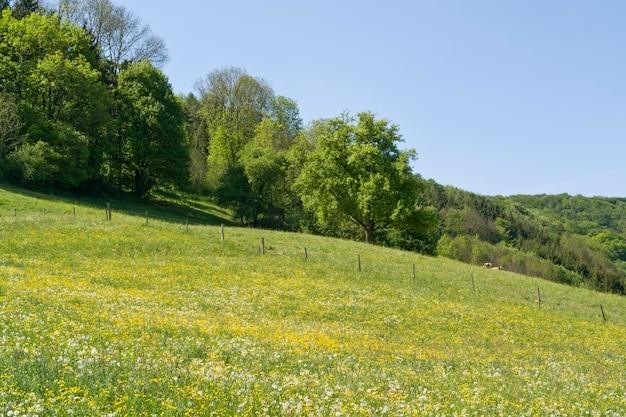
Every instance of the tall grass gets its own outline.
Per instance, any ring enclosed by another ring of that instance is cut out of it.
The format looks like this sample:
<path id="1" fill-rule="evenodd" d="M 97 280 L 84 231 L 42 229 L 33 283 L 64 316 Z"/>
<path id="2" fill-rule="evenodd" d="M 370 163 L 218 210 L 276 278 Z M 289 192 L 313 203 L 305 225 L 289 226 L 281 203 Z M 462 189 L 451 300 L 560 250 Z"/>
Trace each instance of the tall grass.
<path id="1" fill-rule="evenodd" d="M 226 227 L 224 242 L 218 226 L 185 226 L 181 223 L 151 220 L 146 227 L 144 217 L 114 213 L 113 222 L 106 222 L 103 209 L 80 206 L 74 219 L 74 202 L 44 200 L 0 190 L 0 416 L 139 415 L 157 416 L 302 415 L 626 415 L 626 359 L 626 309 L 625 298 L 566 287 L 502 271 L 492 271 L 447 260 L 350 242 L 304 235 Z M 265 239 L 265 254 L 261 254 L 261 238 Z M 537 304 L 537 287 L 541 296 L 541 310 Z M 601 317 L 600 304 L 605 310 L 607 322 Z M 12 216 L 15 205 L 21 215 Z"/>

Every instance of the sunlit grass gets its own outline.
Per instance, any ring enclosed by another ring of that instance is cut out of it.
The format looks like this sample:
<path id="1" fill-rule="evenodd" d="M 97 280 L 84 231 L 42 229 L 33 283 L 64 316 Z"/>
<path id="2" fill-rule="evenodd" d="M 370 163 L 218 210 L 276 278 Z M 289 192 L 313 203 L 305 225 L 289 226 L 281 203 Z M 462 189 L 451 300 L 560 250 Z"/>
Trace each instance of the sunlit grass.
<path id="1" fill-rule="evenodd" d="M 109 224 L 102 209 L 80 206 L 74 218 L 72 202 L 41 200 L 0 191 L 0 416 L 89 415 L 225 416 L 232 415 L 366 415 L 622 415 L 626 413 L 626 359 L 625 298 L 566 287 L 501 271 L 493 271 L 436 258 L 320 237 L 227 227 L 223 243 L 220 228 L 151 220 L 147 227 L 142 217 L 117 214 Z M 11 216 L 11 206 L 17 206 L 22 215 Z M 600 304 L 606 310 L 607 323 L 601 318 Z M 541 310 L 537 305 L 537 287 L 541 295 Z M 263 237 L 266 254 L 260 254 Z"/>

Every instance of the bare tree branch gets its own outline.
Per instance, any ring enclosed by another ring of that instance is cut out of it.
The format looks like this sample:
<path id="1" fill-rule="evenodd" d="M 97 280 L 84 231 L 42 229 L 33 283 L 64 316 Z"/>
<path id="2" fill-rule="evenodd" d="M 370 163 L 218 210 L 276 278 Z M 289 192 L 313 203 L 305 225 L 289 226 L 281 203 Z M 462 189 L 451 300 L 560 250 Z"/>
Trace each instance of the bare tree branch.
<path id="1" fill-rule="evenodd" d="M 149 26 L 143 23 L 137 15 L 123 6 L 114 5 L 110 0 L 59 0 L 58 10 L 61 16 L 85 28 L 92 37 L 94 43 L 100 47 L 105 58 L 109 60 L 118 68 L 125 62 L 137 62 L 148 59 L 156 66 L 162 66 L 169 60 L 168 53 L 165 43 L 161 37 L 153 34 Z"/>

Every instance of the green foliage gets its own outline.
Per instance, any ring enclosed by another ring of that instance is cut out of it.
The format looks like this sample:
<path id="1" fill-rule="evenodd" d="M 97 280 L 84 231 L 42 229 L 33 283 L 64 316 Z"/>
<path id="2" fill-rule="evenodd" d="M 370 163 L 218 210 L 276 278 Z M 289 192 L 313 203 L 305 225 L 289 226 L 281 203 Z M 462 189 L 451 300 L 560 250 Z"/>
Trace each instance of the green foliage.
<path id="1" fill-rule="evenodd" d="M 216 192 L 217 199 L 235 211 L 237 217 L 244 223 L 251 222 L 253 226 L 262 226 L 284 227 L 287 214 L 293 207 L 294 202 L 297 198 L 291 190 L 288 172 L 288 150 L 295 139 L 287 132 L 287 128 L 276 120 L 266 117 L 257 127 L 254 139 L 246 145 L 240 154 L 238 165 L 230 166 L 222 177 L 221 182 Z"/>
<path id="2" fill-rule="evenodd" d="M 495 244 L 503 239 L 495 222 L 482 216 L 479 212 L 469 207 L 465 207 L 461 209 L 454 208 L 442 209 L 441 216 L 446 225 L 446 231 L 453 236 L 464 235 L 477 236 L 481 239 Z"/>
<path id="3" fill-rule="evenodd" d="M 257 126 L 270 111 L 274 97 L 273 91 L 264 80 L 252 77 L 240 68 L 227 67 L 210 73 L 197 86 L 200 94 L 201 108 L 198 113 L 204 120 L 206 127 L 206 144 L 208 151 L 208 160 L 209 180 L 212 184 L 219 183 L 220 178 L 229 166 L 238 165 L 241 153 L 247 144 L 254 138 Z"/>
<path id="4" fill-rule="evenodd" d="M 50 190 L 55 189 L 66 189 L 80 186 L 87 178 L 89 158 L 89 143 L 85 136 L 63 123 L 54 122 L 40 123 L 31 127 L 30 135 L 35 138 L 40 137 L 46 139 L 22 145 L 18 151 L 8 154 L 8 177 L 28 188 L 34 188 Z"/>
<path id="5" fill-rule="evenodd" d="M 373 244 L 375 231 L 404 224 L 415 210 L 421 185 L 419 179 L 412 174 L 409 162 L 414 156 L 414 151 L 399 151 L 396 143 L 401 141 L 397 126 L 391 125 L 385 120 L 375 120 L 371 113 L 360 113 L 356 125 L 354 119 L 347 115 L 318 123 L 313 126 L 315 147 L 295 184 L 305 206 L 314 211 L 320 222 L 326 223 L 331 219 L 339 217 L 352 222 L 364 232 L 366 242 Z"/>
<path id="6" fill-rule="evenodd" d="M 85 61 L 94 67 L 96 63 L 96 57 L 91 47 L 89 38 L 80 28 L 60 22 L 57 17 L 33 13 L 22 19 L 15 19 L 10 12 L 5 10 L 0 21 L 0 33 L 4 33 L 0 40 L 0 79 L 3 90 L 20 98 L 29 96 L 30 94 L 37 96 L 41 86 L 37 77 L 31 78 L 41 65 L 43 60 L 59 55 L 61 60 L 66 60 L 69 65 L 82 65 Z M 63 88 L 63 85 L 55 86 L 48 85 L 46 87 Z M 36 98 L 30 96 L 31 101 Z"/>
<path id="7" fill-rule="evenodd" d="M 526 207 L 540 211 L 574 232 L 582 234 L 591 235 L 608 229 L 613 230 L 619 229 L 626 225 L 626 198 L 609 198 L 597 197 L 589 198 L 581 196 L 572 196 L 565 194 L 558 195 L 518 196 L 511 196 L 510 200 L 521 203 Z"/>
<path id="8" fill-rule="evenodd" d="M 123 163 L 121 180 L 127 189 L 139 196 L 145 196 L 159 184 L 166 184 L 182 185 L 189 179 L 189 155 L 183 131 L 184 117 L 182 105 L 175 96 L 165 75 L 147 60 L 137 64 L 132 64 L 120 72 L 117 90 L 121 105 L 120 124 L 120 138 L 122 154 L 117 156 Z"/>
<path id="9" fill-rule="evenodd" d="M 242 153 L 241 161 L 252 192 L 258 197 L 257 199 L 261 205 L 257 211 L 269 215 L 276 214 L 280 215 L 280 209 L 282 206 L 283 191 L 286 190 L 285 183 L 285 171 L 286 161 L 284 152 L 276 152 L 272 148 L 259 146 L 253 143 L 247 146 Z"/>
<path id="10" fill-rule="evenodd" d="M 60 22 L 57 17 L 32 14 L 19 20 L 4 12 L 0 21 L 0 28 L 6 33 L 0 40 L 0 50 L 4 59 L 0 59 L 0 75 L 5 93 L 10 95 L 20 109 L 20 119 L 27 133 L 25 145 L 30 147 L 14 157 L 12 177 L 21 183 L 31 186 L 74 188 L 99 178 L 107 139 L 105 134 L 110 122 L 111 94 L 100 80 L 100 74 L 96 67 L 97 61 L 86 34 L 77 27 Z M 54 179 L 50 178 L 50 172 L 37 172 L 32 169 L 49 169 L 53 165 Z M 39 142 L 48 143 L 45 152 Z"/>
<path id="11" fill-rule="evenodd" d="M 299 111 L 297 104 L 294 100 L 284 96 L 278 95 L 272 101 L 269 113 L 269 118 L 263 120 L 270 120 L 280 126 L 279 133 L 274 139 L 274 147 L 282 149 L 288 149 L 291 145 L 294 139 L 302 131 L 302 119 L 300 118 Z"/>
<path id="12" fill-rule="evenodd" d="M 182 127 L 184 117 L 180 103 L 173 95 L 164 75 L 144 64 L 130 65 L 118 74 L 111 62 L 102 59 L 103 33 L 89 33 L 59 16 L 33 13 L 16 18 L 8 11 L 4 11 L 0 20 L 0 80 L 3 91 L 14 99 L 19 109 L 19 118 L 27 135 L 26 149 L 17 155 L 18 146 L 9 149 L 17 154 L 6 164 L 7 176 L 25 185 L 57 188 L 90 189 L 105 182 L 105 177 L 115 187 L 144 196 L 157 185 L 184 184 L 188 179 L 188 152 Z M 146 32 L 137 33 L 137 18 L 121 21 L 126 9 L 113 7 L 105 1 L 91 3 L 73 12 L 86 13 L 95 20 L 85 19 L 91 24 L 108 22 L 117 26 L 105 29 L 128 37 L 126 41 L 144 41 Z M 94 15 L 99 3 L 102 7 L 101 13 L 123 13 L 115 16 Z M 119 54 L 127 54 L 134 46 L 120 45 Z M 160 46 L 153 42 L 146 53 L 157 53 Z M 33 170 L 46 168 L 52 171 L 38 173 Z M 63 13 L 71 12 L 64 4 Z M 118 100 L 114 107 L 113 92 Z"/>
<path id="13" fill-rule="evenodd" d="M 29 143 L 24 145 L 17 151 L 11 154 L 8 158 L 8 172 L 7 176 L 12 179 L 32 188 L 43 188 L 50 187 L 53 183 L 58 172 L 58 160 L 62 157 L 52 147 L 48 142 L 39 141 L 33 144 Z"/>
<path id="14" fill-rule="evenodd" d="M 10 94 L 0 91 L 0 173 L 2 170 L 2 163 L 5 156 L 19 147 L 24 139 L 21 131 L 23 124 L 19 118 L 19 110 L 16 102 Z"/>
<path id="15" fill-rule="evenodd" d="M 418 207 L 405 221 L 403 227 L 387 228 L 380 231 L 376 238 L 376 243 L 386 246 L 431 255 L 437 254 L 437 244 L 439 237 L 437 230 L 438 220 L 438 216 L 433 207 Z"/>
<path id="16" fill-rule="evenodd" d="M 215 192 L 215 194 L 218 204 L 231 209 L 235 218 L 240 220 L 241 224 L 246 224 L 250 219 L 256 224 L 259 215 L 258 206 L 258 197 L 253 191 L 244 170 L 241 166 L 230 166 L 221 178 L 221 182 Z"/>
<path id="17" fill-rule="evenodd" d="M 610 231 L 601 232 L 592 238 L 601 243 L 604 248 L 608 251 L 612 259 L 614 259 L 622 261 L 626 261 L 626 238 L 615 231 L 609 230 Z"/>
<path id="18" fill-rule="evenodd" d="M 188 126 L 193 135 L 194 154 L 197 158 L 192 175 L 197 188 L 207 187 L 214 190 L 218 201 L 223 201 L 237 213 L 236 217 L 246 224 L 291 228 L 296 221 L 290 220 L 297 209 L 297 198 L 291 188 L 291 184 L 295 178 L 297 167 L 292 167 L 289 151 L 296 142 L 302 125 L 296 102 L 283 96 L 276 96 L 264 80 L 252 77 L 242 69 L 229 67 L 214 71 L 198 84 L 200 98 L 188 97 L 186 101 L 191 117 Z M 198 160 L 202 155 L 206 155 L 205 164 Z M 241 190 L 229 190 L 236 185 L 242 186 Z"/>
<path id="19" fill-rule="evenodd" d="M 190 154 L 190 178 L 193 188 L 197 193 L 201 193 L 206 187 L 208 168 L 207 157 L 208 159 L 208 135 L 206 118 L 202 114 L 202 108 L 200 102 L 192 93 L 182 98 L 183 107 L 186 115 L 185 134 Z"/>
<path id="20" fill-rule="evenodd" d="M 621 226 L 626 223 L 626 202 L 619 199 L 572 197 L 568 195 L 552 196 L 539 196 L 485 197 L 429 182 L 424 199 L 440 209 L 440 229 L 443 235 L 438 248 L 438 254 L 473 263 L 491 262 L 504 265 L 505 269 L 574 285 L 583 285 L 600 290 L 623 293 L 626 271 L 621 261 L 626 245 L 626 237 Z M 510 252 L 506 257 L 503 248 Z"/>
<path id="21" fill-rule="evenodd" d="M 38 137 L 45 138 L 47 142 L 54 151 L 55 157 L 48 162 L 55 166 L 54 172 L 56 173 L 54 182 L 45 185 L 64 189 L 74 187 L 78 187 L 86 181 L 89 170 L 89 141 L 82 133 L 63 123 L 56 121 L 38 124 L 32 127 L 30 133 L 31 137 Z"/>

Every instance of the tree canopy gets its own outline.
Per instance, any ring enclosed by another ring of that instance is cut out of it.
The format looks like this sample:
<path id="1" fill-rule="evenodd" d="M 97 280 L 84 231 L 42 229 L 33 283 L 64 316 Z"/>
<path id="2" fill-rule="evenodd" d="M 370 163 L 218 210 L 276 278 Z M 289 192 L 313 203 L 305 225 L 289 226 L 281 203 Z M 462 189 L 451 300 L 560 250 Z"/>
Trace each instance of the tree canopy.
<path id="1" fill-rule="evenodd" d="M 396 143 L 401 141 L 397 127 L 368 113 L 359 113 L 357 122 L 346 115 L 304 126 L 295 100 L 274 93 L 268 82 L 234 66 L 214 70 L 196 84 L 197 96 L 175 97 L 165 75 L 156 66 L 162 63 L 167 49 L 134 14 L 108 0 L 58 0 L 54 10 L 16 16 L 10 9 L 3 12 L 0 21 L 0 112 L 2 119 L 0 142 L 0 172 L 4 178 L 32 188 L 86 190 L 111 189 L 146 197 L 158 186 L 184 187 L 191 182 L 197 192 L 208 192 L 245 224 L 329 233 L 328 218 L 335 215 L 363 229 L 367 242 L 374 242 L 374 232 L 381 231 L 379 242 L 394 245 L 419 239 L 427 223 L 416 205 L 422 180 L 411 172 L 409 163 L 415 152 L 398 150 Z M 324 153 L 337 154 L 344 163 L 331 165 Z M 328 207 L 312 204 L 313 200 L 331 202 Z M 314 189 L 311 184 L 324 184 L 326 189 Z M 395 227 L 396 235 L 387 232 Z"/>
<path id="2" fill-rule="evenodd" d="M 232 211 L 233 217 L 245 225 L 318 233 L 354 239 L 364 236 L 366 242 L 446 256 L 478 265 L 488 261 L 514 271 L 565 283 L 624 293 L 626 289 L 626 200 L 562 195 L 486 197 L 424 180 L 410 168 L 416 154 L 412 149 L 402 150 L 399 127 L 368 112 L 312 121 L 304 126 L 296 100 L 276 94 L 267 80 L 248 74 L 244 68 L 226 67 L 214 70 L 196 84 L 196 93 L 176 98 L 165 74 L 158 68 L 167 58 L 166 46 L 135 14 L 109 0 L 57 0 L 54 10 L 46 10 L 36 1 L 0 1 L 0 179 L 30 188 L 79 192 L 122 192 L 147 197 L 160 187 L 192 190 Z"/>
<path id="3" fill-rule="evenodd" d="M 122 182 L 127 189 L 140 196 L 146 195 L 158 184 L 169 183 L 177 185 L 184 185 L 188 179 L 189 156 L 185 141 L 183 125 L 185 120 L 182 105 L 174 95 L 166 76 L 148 61 L 132 64 L 120 72 L 117 91 L 120 98 L 121 111 L 119 137 L 121 143 L 123 167 Z"/>
<path id="4" fill-rule="evenodd" d="M 346 114 L 333 119 L 320 121 L 315 131 L 315 147 L 295 184 L 305 206 L 313 210 L 320 221 L 325 222 L 337 216 L 350 220 L 363 231 L 366 243 L 374 243 L 376 230 L 406 226 L 411 216 L 416 210 L 417 199 L 421 188 L 419 178 L 413 174 L 409 163 L 415 156 L 414 150 L 400 151 L 396 145 L 402 140 L 397 127 L 386 120 L 376 120 L 372 113 L 362 111 L 355 119 Z"/>
<path id="5" fill-rule="evenodd" d="M 25 134 L 20 148 L 6 149 L 14 152 L 7 154 L 6 165 L 0 168 L 25 185 L 76 187 L 100 175 L 99 170 L 103 150 L 100 146 L 109 115 L 111 95 L 101 80 L 96 57 L 91 48 L 88 36 L 80 28 L 60 22 L 57 17 L 34 13 L 19 19 L 5 9 L 0 20 L 0 30 L 4 35 L 0 40 L 0 79 L 4 91 L 16 104 L 19 111 L 19 119 Z M 52 176 L 43 173 L 37 178 L 36 173 L 44 169 L 56 173 Z"/>

